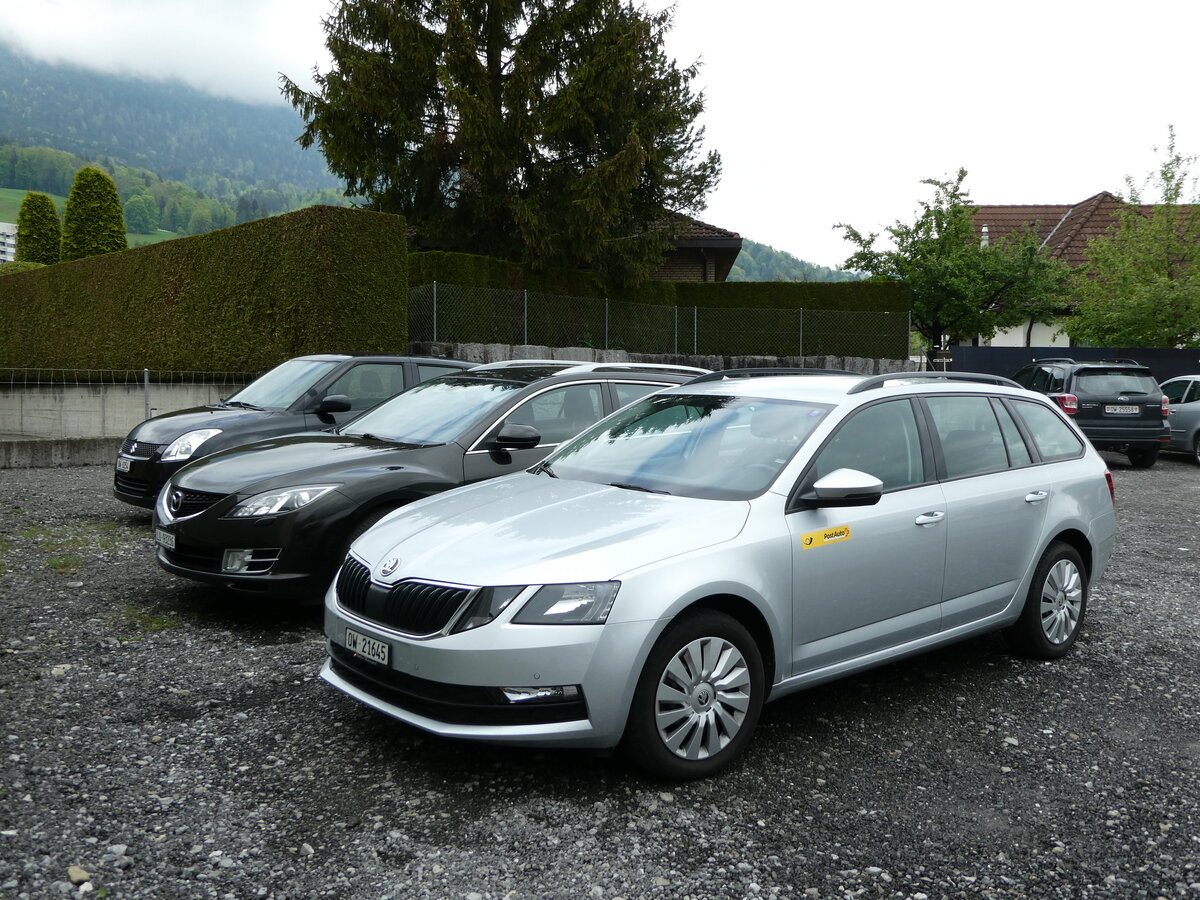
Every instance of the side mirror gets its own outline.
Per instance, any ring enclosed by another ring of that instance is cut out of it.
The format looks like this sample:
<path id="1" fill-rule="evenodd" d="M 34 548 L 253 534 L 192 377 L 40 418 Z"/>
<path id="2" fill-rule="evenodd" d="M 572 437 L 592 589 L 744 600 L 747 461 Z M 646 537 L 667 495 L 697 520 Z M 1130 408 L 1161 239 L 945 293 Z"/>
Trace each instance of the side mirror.
<path id="1" fill-rule="evenodd" d="M 535 449 L 541 442 L 541 436 L 539 431 L 531 426 L 505 422 L 496 435 L 492 442 L 494 448 L 501 450 Z"/>
<path id="2" fill-rule="evenodd" d="M 324 397 L 317 408 L 317 413 L 337 413 L 351 411 L 352 405 L 349 396 L 337 394 Z"/>
<path id="3" fill-rule="evenodd" d="M 880 479 L 858 470 L 843 468 L 829 473 L 814 483 L 811 489 L 800 496 L 806 508 L 823 508 L 869 506 L 879 502 L 883 489 L 883 484 Z"/>

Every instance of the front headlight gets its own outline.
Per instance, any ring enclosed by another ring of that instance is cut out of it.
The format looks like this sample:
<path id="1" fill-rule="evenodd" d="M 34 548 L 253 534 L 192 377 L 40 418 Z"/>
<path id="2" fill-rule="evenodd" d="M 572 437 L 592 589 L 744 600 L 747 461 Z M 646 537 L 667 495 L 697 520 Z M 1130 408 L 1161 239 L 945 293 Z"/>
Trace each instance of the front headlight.
<path id="1" fill-rule="evenodd" d="M 522 624 L 579 624 L 604 624 L 620 587 L 620 582 L 610 582 L 551 585 L 542 586 L 511 621 Z"/>
<path id="2" fill-rule="evenodd" d="M 294 511 L 307 505 L 334 489 L 339 485 L 313 485 L 282 489 L 261 493 L 242 501 L 228 513 L 226 517 L 257 517 Z"/>
<path id="3" fill-rule="evenodd" d="M 485 625 L 491 621 L 502 612 L 525 590 L 525 586 L 502 586 L 500 587 L 484 587 L 477 592 L 470 605 L 459 618 L 450 633 L 458 633 Z"/>
<path id="4" fill-rule="evenodd" d="M 187 459 L 193 455 L 202 443 L 221 433 L 221 429 L 211 428 L 192 431 L 179 437 L 168 446 L 161 457 L 163 461 L 173 461 Z"/>

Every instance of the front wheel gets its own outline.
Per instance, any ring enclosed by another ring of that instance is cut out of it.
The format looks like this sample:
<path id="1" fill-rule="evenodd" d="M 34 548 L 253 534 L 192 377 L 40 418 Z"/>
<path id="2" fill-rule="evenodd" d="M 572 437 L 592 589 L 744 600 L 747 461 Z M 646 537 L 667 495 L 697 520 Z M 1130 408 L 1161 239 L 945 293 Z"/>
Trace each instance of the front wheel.
<path id="1" fill-rule="evenodd" d="M 1150 448 L 1132 448 L 1128 450 L 1127 455 L 1131 465 L 1135 468 L 1148 468 L 1154 466 L 1159 454 L 1159 447 L 1152 447 Z"/>
<path id="2" fill-rule="evenodd" d="M 765 679 L 761 654 L 752 636 L 738 621 L 718 611 L 704 610 L 683 616 L 668 628 L 654 646 L 643 668 L 634 697 L 621 750 L 636 764 L 656 774 L 676 780 L 688 780 L 712 775 L 739 757 L 756 726 L 765 695 Z"/>
<path id="3" fill-rule="evenodd" d="M 1015 650 L 1024 655 L 1041 659 L 1056 659 L 1066 654 L 1077 639 L 1087 605 L 1087 579 L 1085 567 L 1077 550 L 1068 544 L 1056 542 L 1047 549 L 1036 569 L 1020 618 L 1004 632 L 1006 637 Z"/>
<path id="4" fill-rule="evenodd" d="M 1195 462 L 1200 466 L 1200 433 L 1194 438 L 1192 450 Z"/>

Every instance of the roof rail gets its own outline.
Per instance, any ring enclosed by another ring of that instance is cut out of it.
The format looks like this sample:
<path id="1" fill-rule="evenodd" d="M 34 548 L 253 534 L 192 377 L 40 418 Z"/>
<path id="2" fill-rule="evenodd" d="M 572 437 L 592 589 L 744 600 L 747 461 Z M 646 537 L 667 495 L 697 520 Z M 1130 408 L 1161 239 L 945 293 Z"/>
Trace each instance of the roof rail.
<path id="1" fill-rule="evenodd" d="M 692 380 L 689 384 L 713 381 L 721 381 L 730 378 L 746 378 L 780 376 L 842 375 L 857 376 L 862 374 L 843 370 L 831 369 L 809 368 L 760 367 L 722 370 L 709 373 Z"/>
<path id="2" fill-rule="evenodd" d="M 703 375 L 708 374 L 710 370 L 700 367 L 672 364 L 629 362 L 598 362 L 573 366 L 570 371 L 586 371 L 620 373 L 660 373 L 684 375 Z"/>
<path id="3" fill-rule="evenodd" d="M 1120 364 L 1141 365 L 1138 361 L 1130 358 L 1106 358 L 1097 361 L 1103 363 L 1115 363 Z"/>
<path id="4" fill-rule="evenodd" d="M 1076 360 L 1068 357 L 1045 357 L 1032 359 L 1034 363 L 1055 363 L 1076 364 Z"/>
<path id="5" fill-rule="evenodd" d="M 922 372 L 901 372 L 872 376 L 864 379 L 850 389 L 846 394 L 855 394 L 879 387 L 889 382 L 900 381 L 912 382 L 933 381 L 943 381 L 981 383 L 1018 388 L 1022 387 L 1014 381 L 1005 377 L 981 373 L 924 371 Z"/>

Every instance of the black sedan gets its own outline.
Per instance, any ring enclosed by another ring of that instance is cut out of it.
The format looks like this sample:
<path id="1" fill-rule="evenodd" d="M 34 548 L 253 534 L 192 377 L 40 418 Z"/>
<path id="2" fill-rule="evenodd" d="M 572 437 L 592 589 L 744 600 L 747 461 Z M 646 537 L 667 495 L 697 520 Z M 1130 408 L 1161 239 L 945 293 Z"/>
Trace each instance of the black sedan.
<path id="1" fill-rule="evenodd" d="M 334 432 L 291 435 L 218 452 L 181 469 L 168 482 L 153 510 L 158 563 L 172 573 L 242 591 L 319 600 L 354 538 L 387 513 L 407 503 L 460 485 L 525 469 L 537 463 L 559 444 L 613 411 L 649 393 L 690 380 L 705 371 L 686 367 L 548 362 L 496 363 L 428 381 L 370 410 Z"/>
<path id="2" fill-rule="evenodd" d="M 131 431 L 116 455 L 113 494 L 120 501 L 151 509 L 161 488 L 171 475 L 188 462 L 224 449 L 275 436 L 342 425 L 370 407 L 418 383 L 448 373 L 471 368 L 473 364 L 449 359 L 397 356 L 357 356 L 328 354 L 298 357 L 282 363 L 224 401 L 209 405 L 171 412 L 143 421 Z"/>

